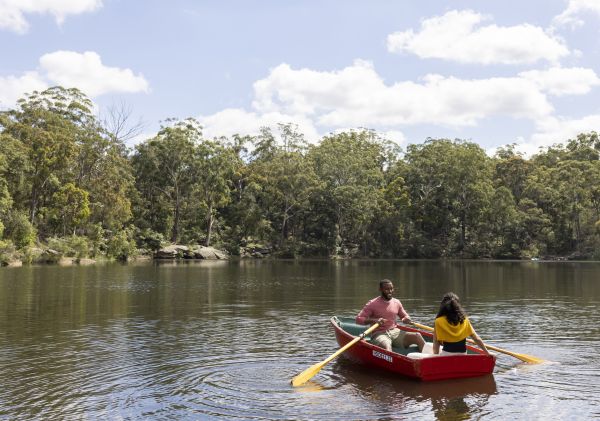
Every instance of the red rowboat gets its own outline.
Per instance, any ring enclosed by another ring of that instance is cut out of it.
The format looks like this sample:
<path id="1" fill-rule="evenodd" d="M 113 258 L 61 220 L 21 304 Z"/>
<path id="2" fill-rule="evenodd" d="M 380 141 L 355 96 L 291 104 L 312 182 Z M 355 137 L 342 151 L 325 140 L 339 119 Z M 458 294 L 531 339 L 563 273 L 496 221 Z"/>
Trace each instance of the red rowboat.
<path id="1" fill-rule="evenodd" d="M 370 343 L 368 336 L 345 351 L 343 355 L 352 360 L 370 366 L 375 367 L 405 376 L 425 381 L 473 377 L 485 375 L 492 373 L 495 365 L 496 357 L 492 355 L 487 355 L 478 348 L 467 345 L 467 355 L 462 354 L 456 355 L 435 355 L 417 358 L 413 358 L 410 353 L 419 352 L 415 345 L 406 349 L 396 348 L 391 352 Z M 366 330 L 367 326 L 356 324 L 354 318 L 334 317 L 330 320 L 334 328 L 337 341 L 340 347 L 345 345 Z M 396 325 L 399 329 L 409 332 L 419 332 L 427 342 L 432 342 L 432 333 L 402 325 Z"/>

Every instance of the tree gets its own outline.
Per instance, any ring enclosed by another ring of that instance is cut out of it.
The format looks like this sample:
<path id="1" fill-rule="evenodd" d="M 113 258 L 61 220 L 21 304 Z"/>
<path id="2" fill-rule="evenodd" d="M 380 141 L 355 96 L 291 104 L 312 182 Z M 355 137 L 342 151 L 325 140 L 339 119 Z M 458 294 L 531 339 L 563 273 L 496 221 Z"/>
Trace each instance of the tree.
<path id="1" fill-rule="evenodd" d="M 527 178 L 535 166 L 529 161 L 525 159 L 521 153 L 515 151 L 515 145 L 509 145 L 504 148 L 499 148 L 494 157 L 494 179 L 497 185 L 503 186 L 509 189 L 513 196 L 517 205 L 523 196 L 524 191 Z"/>
<path id="2" fill-rule="evenodd" d="M 277 144 L 274 137 L 269 129 L 263 129 L 261 136 L 258 140 L 256 159 L 252 162 L 251 167 L 255 183 L 261 187 L 258 196 L 277 237 L 273 239 L 277 244 L 281 253 L 287 254 L 285 244 L 292 235 L 293 243 L 290 247 L 295 250 L 298 240 L 291 234 L 296 230 L 293 223 L 296 216 L 308 207 L 310 201 L 319 185 L 319 181 L 315 173 L 313 165 L 306 157 L 307 149 L 303 134 L 299 133 L 296 126 L 289 124 L 279 124 L 279 135 L 281 142 Z"/>
<path id="3" fill-rule="evenodd" d="M 238 163 L 237 156 L 232 148 L 228 148 L 220 141 L 203 141 L 195 148 L 194 161 L 194 179 L 193 183 L 194 191 L 193 196 L 197 197 L 202 201 L 206 208 L 206 230 L 205 245 L 209 246 L 211 242 L 213 227 L 216 216 L 216 210 L 228 204 L 230 200 L 230 193 L 231 185 L 235 169 Z"/>
<path id="4" fill-rule="evenodd" d="M 335 255 L 355 253 L 351 250 L 360 244 L 365 245 L 367 230 L 374 216 L 381 198 L 384 181 L 383 170 L 385 163 L 385 149 L 381 140 L 371 130 L 345 132 L 325 137 L 320 144 L 309 151 L 309 156 L 315 168 L 315 173 L 324 184 L 312 205 L 323 213 L 315 222 L 324 228 L 331 254 Z M 367 251 L 363 247 L 363 255 Z"/>
<path id="5" fill-rule="evenodd" d="M 170 237 L 171 241 L 176 243 L 179 239 L 182 210 L 187 203 L 193 186 L 194 162 L 195 148 L 202 138 L 201 127 L 196 120 L 190 118 L 182 121 L 174 120 L 169 120 L 170 125 L 162 127 L 155 137 L 137 146 L 132 161 L 135 173 L 136 185 L 143 198 L 143 214 L 137 218 L 149 217 L 152 229 L 167 235 L 167 230 L 171 230 Z M 168 211 L 171 215 L 164 215 L 164 210 Z M 170 220 L 165 219 L 170 216 Z"/>
<path id="6" fill-rule="evenodd" d="M 411 218 L 415 223 L 413 250 L 412 254 L 416 257 L 433 257 L 452 254 L 456 251 L 460 253 L 478 254 L 483 238 L 482 231 L 486 230 L 484 221 L 493 191 L 490 160 L 478 145 L 460 140 L 452 141 L 445 139 L 428 139 L 425 143 L 418 145 L 409 145 L 405 158 L 408 164 L 405 179 L 410 192 L 411 208 Z"/>
<path id="7" fill-rule="evenodd" d="M 28 155 L 28 162 L 26 166 L 26 174 L 29 181 L 29 217 L 31 222 L 36 224 L 37 211 L 49 200 L 62 179 L 72 178 L 73 162 L 76 155 L 76 144 L 74 140 L 78 138 L 78 130 L 94 118 L 91 114 L 91 102 L 78 89 L 66 89 L 59 87 L 54 87 L 41 92 L 35 91 L 24 99 L 19 100 L 17 109 L 4 112 L 1 122 L 5 132 L 24 144 Z"/>
<path id="8" fill-rule="evenodd" d="M 77 187 L 72 183 L 67 183 L 60 188 L 53 196 L 53 206 L 50 213 L 51 217 L 58 225 L 62 227 L 62 234 L 64 237 L 70 230 L 75 235 L 77 227 L 86 222 L 90 215 L 88 192 Z"/>

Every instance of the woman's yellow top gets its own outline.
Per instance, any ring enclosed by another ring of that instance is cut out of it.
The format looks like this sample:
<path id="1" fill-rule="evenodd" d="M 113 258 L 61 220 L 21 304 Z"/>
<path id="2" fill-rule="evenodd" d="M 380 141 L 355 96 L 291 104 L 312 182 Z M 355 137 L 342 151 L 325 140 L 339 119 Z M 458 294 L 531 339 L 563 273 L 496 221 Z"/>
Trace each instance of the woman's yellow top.
<path id="1" fill-rule="evenodd" d="M 454 325 L 449 322 L 446 316 L 442 316 L 435 319 L 435 329 L 437 340 L 443 342 L 458 342 L 472 335 L 474 331 L 467 317 L 461 324 Z"/>

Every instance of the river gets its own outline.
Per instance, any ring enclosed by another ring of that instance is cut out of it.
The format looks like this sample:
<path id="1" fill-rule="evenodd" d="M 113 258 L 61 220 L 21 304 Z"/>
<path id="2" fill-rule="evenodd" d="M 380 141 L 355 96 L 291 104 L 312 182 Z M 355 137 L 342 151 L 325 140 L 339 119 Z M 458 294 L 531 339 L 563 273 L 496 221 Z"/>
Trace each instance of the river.
<path id="1" fill-rule="evenodd" d="M 345 420 L 568 419 L 598 419 L 600 415 L 600 326 L 597 319 L 600 300 L 600 263 L 578 262 L 405 261 L 244 260 L 123 264 L 114 263 L 80 267 L 38 266 L 0 268 L 0 419 L 20 420 L 43 419 Z M 451 290 L 458 294 L 480 336 L 493 346 L 546 359 L 546 363 L 532 366 L 500 353 L 493 375 L 472 379 L 423 383 L 364 368 L 340 357 L 328 364 L 305 386 L 293 389 L 288 382 L 296 374 L 338 350 L 329 322 L 330 316 L 354 316 L 369 299 L 378 295 L 378 280 L 385 278 L 394 280 L 396 295 L 415 321 L 432 326 L 442 294 Z"/>

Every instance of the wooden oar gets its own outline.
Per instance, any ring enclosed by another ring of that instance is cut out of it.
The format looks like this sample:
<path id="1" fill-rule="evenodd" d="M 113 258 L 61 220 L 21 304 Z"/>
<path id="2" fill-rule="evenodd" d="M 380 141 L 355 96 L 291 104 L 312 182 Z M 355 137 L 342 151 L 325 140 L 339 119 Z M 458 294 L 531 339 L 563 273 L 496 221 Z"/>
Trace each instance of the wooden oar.
<path id="1" fill-rule="evenodd" d="M 516 353 L 493 346 L 486 343 L 486 348 L 502 353 L 509 355 L 528 363 L 533 364 L 543 363 L 545 360 L 530 355 L 524 354 Z M 433 331 L 434 329 L 428 326 L 413 322 L 413 325 L 422 329 L 430 331 Z M 472 344 L 476 343 L 470 338 L 466 340 Z"/>
<path id="2" fill-rule="evenodd" d="M 295 387 L 303 384 L 310 379 L 316 375 L 326 364 L 332 360 L 362 339 L 368 334 L 377 328 L 380 324 L 375 323 L 361 334 L 341 348 L 336 352 L 323 361 L 312 366 L 297 375 L 291 380 L 291 384 Z"/>

